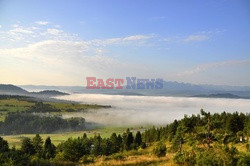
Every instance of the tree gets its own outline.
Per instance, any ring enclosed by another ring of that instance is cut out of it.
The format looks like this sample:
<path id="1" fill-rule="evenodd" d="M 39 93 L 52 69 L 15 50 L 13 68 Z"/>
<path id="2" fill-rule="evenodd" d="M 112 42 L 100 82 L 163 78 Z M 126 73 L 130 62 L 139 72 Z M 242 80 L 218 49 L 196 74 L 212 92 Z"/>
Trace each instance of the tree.
<path id="1" fill-rule="evenodd" d="M 30 138 L 24 138 L 22 141 L 21 147 L 21 151 L 26 154 L 32 155 L 35 154 L 35 149 L 32 143 Z"/>
<path id="2" fill-rule="evenodd" d="M 126 133 L 123 133 L 123 141 L 125 150 L 130 150 L 133 143 L 133 139 L 134 140 L 132 132 L 129 131 L 129 129 L 127 129 Z"/>
<path id="3" fill-rule="evenodd" d="M 141 145 L 142 141 L 142 137 L 140 131 L 137 131 L 135 138 L 135 147 L 139 147 Z"/>
<path id="4" fill-rule="evenodd" d="M 8 151 L 9 151 L 9 149 L 8 142 L 1 137 L 0 138 L 0 153 L 4 153 Z"/>
<path id="5" fill-rule="evenodd" d="M 95 156 L 103 154 L 103 150 L 101 145 L 102 139 L 100 135 L 96 136 L 95 135 L 93 142 L 93 148 L 92 152 Z"/>
<path id="6" fill-rule="evenodd" d="M 177 130 L 176 133 L 176 134 L 172 140 L 172 145 L 171 149 L 175 151 L 177 151 L 179 149 L 180 152 L 182 149 L 182 145 L 184 142 L 184 137 L 183 139 L 184 134 L 184 130 L 183 127 L 184 129 L 183 125 L 179 125 Z"/>
<path id="7" fill-rule="evenodd" d="M 116 134 L 117 133 L 113 133 L 110 138 L 111 144 L 111 152 L 114 153 L 119 152 L 120 148 L 120 146 L 118 138 Z"/>
<path id="8" fill-rule="evenodd" d="M 178 121 L 176 119 L 169 127 L 169 142 L 170 140 L 171 142 L 174 137 L 176 133 L 178 125 Z"/>
<path id="9" fill-rule="evenodd" d="M 86 144 L 86 146 L 88 145 L 87 138 L 82 139 L 80 138 L 72 139 L 74 138 L 70 138 L 61 146 L 63 146 L 63 150 L 64 158 L 65 159 L 69 161 L 78 162 L 81 157 L 86 154 L 90 154 L 88 153 L 90 152 L 86 153 L 86 148 L 84 145 Z"/>
<path id="10" fill-rule="evenodd" d="M 50 142 L 52 141 L 51 140 L 50 137 L 47 137 L 45 141 L 44 148 L 44 158 L 47 159 L 54 158 L 55 156 L 56 148 L 54 144 Z"/>
<path id="11" fill-rule="evenodd" d="M 35 149 L 35 150 L 39 157 L 41 157 L 43 153 L 43 141 L 40 135 L 39 134 L 35 134 L 37 135 L 32 139 L 32 143 Z"/>
<path id="12" fill-rule="evenodd" d="M 233 132 L 235 134 L 239 131 L 243 131 L 244 127 L 244 121 L 245 121 L 244 117 L 241 117 L 238 113 L 237 111 L 235 114 L 234 112 L 229 120 L 228 125 L 228 127 L 229 131 Z"/>
<path id="13" fill-rule="evenodd" d="M 201 110 L 201 115 L 205 116 L 204 117 L 205 122 L 206 120 L 206 126 L 205 124 L 206 130 L 206 141 L 208 148 L 211 148 L 212 139 L 211 128 L 211 116 L 209 111 L 208 113 L 206 112 L 202 109 Z"/>

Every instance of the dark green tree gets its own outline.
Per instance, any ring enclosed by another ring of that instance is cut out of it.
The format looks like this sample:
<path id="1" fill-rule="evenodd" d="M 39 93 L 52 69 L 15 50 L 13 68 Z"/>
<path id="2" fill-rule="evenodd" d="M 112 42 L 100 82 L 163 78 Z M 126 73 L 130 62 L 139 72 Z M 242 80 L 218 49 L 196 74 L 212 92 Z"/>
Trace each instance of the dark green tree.
<path id="1" fill-rule="evenodd" d="M 56 149 L 55 145 L 52 143 L 50 137 L 47 137 L 45 141 L 44 148 L 44 158 L 47 159 L 54 158 L 55 157 Z"/>
<path id="2" fill-rule="evenodd" d="M 139 147 L 141 145 L 142 141 L 142 137 L 140 131 L 137 131 L 135 138 L 135 142 L 134 140 L 135 144 L 135 147 Z"/>
<path id="3" fill-rule="evenodd" d="M 4 153 L 8 151 L 9 151 L 9 149 L 8 142 L 1 137 L 0 138 L 0 153 Z"/>
<path id="4" fill-rule="evenodd" d="M 32 139 L 32 143 L 38 156 L 41 157 L 42 157 L 43 151 L 43 141 L 40 135 L 39 134 L 35 134 L 37 135 Z"/>
<path id="5" fill-rule="evenodd" d="M 22 140 L 21 147 L 21 151 L 26 154 L 31 155 L 35 154 L 35 152 L 36 152 L 34 147 L 32 143 L 30 138 L 25 138 Z"/>
<path id="6" fill-rule="evenodd" d="M 124 149 L 126 150 L 130 150 L 132 148 L 133 140 L 134 140 L 132 132 L 128 131 L 130 130 L 128 128 L 127 131 L 125 133 L 124 132 L 122 137 L 123 139 Z"/>
<path id="7" fill-rule="evenodd" d="M 117 136 L 116 133 L 113 133 L 110 138 L 111 146 L 111 151 L 112 153 L 116 153 L 119 152 L 120 148 L 120 144 Z"/>

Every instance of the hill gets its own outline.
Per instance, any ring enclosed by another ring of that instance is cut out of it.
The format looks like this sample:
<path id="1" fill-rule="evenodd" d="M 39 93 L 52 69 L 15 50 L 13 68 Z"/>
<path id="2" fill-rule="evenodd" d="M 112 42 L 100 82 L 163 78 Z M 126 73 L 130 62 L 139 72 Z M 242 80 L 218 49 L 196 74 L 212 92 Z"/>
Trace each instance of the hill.
<path id="1" fill-rule="evenodd" d="M 19 87 L 9 84 L 0 84 L 0 94 L 18 94 L 27 95 L 29 92 Z"/>
<path id="2" fill-rule="evenodd" d="M 237 99 L 244 98 L 248 99 L 250 97 L 243 97 L 229 93 L 220 93 L 218 94 L 201 95 L 196 95 L 191 97 L 198 97 L 213 98 L 228 98 Z"/>
<path id="3" fill-rule="evenodd" d="M 30 94 L 41 96 L 57 96 L 68 95 L 70 94 L 66 93 L 54 90 L 43 90 L 45 91 L 35 92 L 31 92 Z"/>
<path id="4" fill-rule="evenodd" d="M 0 84 L 0 94 L 9 95 L 17 95 L 24 96 L 39 97 L 43 98 L 45 97 L 60 96 L 64 95 L 68 95 L 70 94 L 62 92 L 55 90 L 45 90 L 37 92 L 29 92 L 24 89 L 14 85 L 8 84 Z"/>

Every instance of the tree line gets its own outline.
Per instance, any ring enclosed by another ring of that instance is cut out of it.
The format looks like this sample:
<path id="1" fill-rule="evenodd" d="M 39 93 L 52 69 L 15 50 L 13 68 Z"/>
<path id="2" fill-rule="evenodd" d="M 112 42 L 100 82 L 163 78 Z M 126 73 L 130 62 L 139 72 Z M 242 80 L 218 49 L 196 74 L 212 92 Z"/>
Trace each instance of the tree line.
<path id="1" fill-rule="evenodd" d="M 5 122 L 0 122 L 0 133 L 6 135 L 13 134 L 34 133 L 51 133 L 57 131 L 77 131 L 82 130 L 86 128 L 85 123 L 85 119 L 83 118 L 77 117 L 66 119 L 61 118 L 63 117 L 52 115 L 48 116 L 44 115 L 40 115 L 28 113 L 8 113 L 6 117 L 4 121 Z"/>

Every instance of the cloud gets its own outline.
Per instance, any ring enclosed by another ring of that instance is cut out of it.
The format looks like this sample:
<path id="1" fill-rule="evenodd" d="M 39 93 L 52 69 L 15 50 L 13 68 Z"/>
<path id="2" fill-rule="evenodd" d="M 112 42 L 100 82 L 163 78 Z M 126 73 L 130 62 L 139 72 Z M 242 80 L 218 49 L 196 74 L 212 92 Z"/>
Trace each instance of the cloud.
<path id="1" fill-rule="evenodd" d="M 61 33 L 62 31 L 63 30 L 55 29 L 47 29 L 47 33 L 53 35 L 57 35 Z"/>
<path id="2" fill-rule="evenodd" d="M 248 100 L 244 99 L 212 99 L 202 98 L 180 97 L 151 96 L 133 96 L 115 95 L 93 94 L 88 94 L 74 94 L 65 96 L 57 97 L 57 98 L 65 100 L 75 101 L 85 103 L 101 104 L 106 105 L 110 105 L 113 107 L 109 109 L 98 110 L 94 111 L 93 110 L 85 113 L 71 113 L 64 117 L 74 117 L 74 116 L 86 118 L 86 121 L 90 122 L 90 121 L 107 125 L 117 125 L 121 126 L 125 124 L 130 125 L 163 125 L 173 122 L 173 117 L 176 119 L 181 119 L 185 114 L 188 115 L 196 114 L 200 113 L 200 109 L 202 108 L 206 111 L 210 111 L 211 113 L 227 111 L 225 112 L 234 112 L 237 105 L 237 111 L 246 113 L 249 112 L 250 104 Z"/>
<path id="3" fill-rule="evenodd" d="M 151 36 L 141 35 L 136 35 L 132 36 L 129 36 L 122 39 L 125 41 L 132 41 L 141 40 L 145 40 L 151 38 Z"/>
<path id="4" fill-rule="evenodd" d="M 214 63 L 203 64 L 199 65 L 192 69 L 179 73 L 178 76 L 185 76 L 192 75 L 202 72 L 212 69 L 220 67 L 229 66 L 237 66 L 246 65 L 250 65 L 250 60 L 246 59 L 248 60 L 240 60 L 226 61 Z"/>
<path id="5" fill-rule="evenodd" d="M 16 28 L 9 31 L 11 33 L 17 33 L 30 34 L 35 33 L 33 31 L 29 30 L 28 30 L 24 28 L 18 27 L 20 28 Z"/>
<path id="6" fill-rule="evenodd" d="M 12 68 L 14 75 L 10 75 L 6 78 L 2 77 L 1 79 L 11 80 L 16 80 L 14 72 L 15 73 L 26 78 L 26 84 L 29 80 L 35 84 L 44 84 L 67 85 L 83 85 L 82 81 L 86 76 L 107 77 L 124 77 L 133 74 L 136 76 L 142 75 L 144 73 L 149 73 L 149 69 L 145 66 L 131 63 L 122 62 L 118 59 L 114 57 L 105 55 L 103 49 L 99 48 L 92 42 L 80 40 L 81 41 L 69 40 L 44 40 L 38 42 L 32 43 L 22 47 L 12 48 L 0 48 L 0 57 L 2 61 L 0 63 L 4 63 L 6 61 L 12 61 L 11 64 L 15 64 L 14 69 L 10 66 L 5 68 Z M 34 82 L 34 73 L 41 73 L 43 78 Z M 26 72 L 19 73 L 20 69 L 21 70 Z M 53 79 L 53 74 L 55 79 Z"/>
<path id="7" fill-rule="evenodd" d="M 39 25 L 48 25 L 50 23 L 46 21 L 36 21 L 35 23 Z"/>
<path id="8" fill-rule="evenodd" d="M 15 28 L 19 27 L 19 25 L 17 24 L 13 24 L 12 27 Z"/>
<path id="9" fill-rule="evenodd" d="M 52 29 L 45 26 L 39 26 L 35 25 L 29 26 L 20 26 L 22 25 L 12 26 L 8 31 L 0 30 L 0 40 L 1 44 L 0 51 L 0 66 L 5 62 L 10 65 L 5 69 L 10 69 L 12 64 L 14 65 L 12 74 L 26 68 L 26 72 L 19 74 L 28 79 L 25 75 L 31 75 L 35 67 L 38 73 L 43 73 L 44 79 L 42 80 L 35 81 L 34 84 L 44 84 L 77 85 L 82 84 L 82 80 L 84 76 L 117 77 L 125 77 L 131 75 L 133 72 L 133 76 L 150 77 L 162 77 L 166 71 L 154 71 L 151 65 L 141 64 L 140 65 L 133 61 L 127 62 L 119 59 L 120 54 L 114 54 L 113 50 L 117 47 L 123 47 L 124 50 L 133 47 L 147 47 L 150 45 L 157 44 L 161 45 L 162 37 L 150 34 L 135 34 L 124 36 L 109 38 L 85 40 L 81 39 L 77 34 L 67 33 L 59 28 L 55 28 L 56 25 L 51 24 Z M 62 79 L 60 83 L 59 79 L 51 80 L 49 79 L 53 78 L 52 73 L 57 77 Z M 182 38 L 178 38 L 176 38 L 167 40 L 178 40 L 179 43 Z M 9 77 L 8 81 L 12 76 L 12 80 L 16 80 L 14 75 Z M 48 77 L 45 73 L 50 73 Z M 194 69 L 198 71 L 203 69 Z M 207 33 L 199 33 L 203 35 Z M 186 73 L 192 73 L 190 71 Z"/>
<path id="10" fill-rule="evenodd" d="M 190 35 L 183 39 L 184 42 L 191 42 L 204 41 L 209 39 L 210 37 L 206 35 Z"/>
<path id="11" fill-rule="evenodd" d="M 96 46 L 100 46 L 115 45 L 126 45 L 130 44 L 135 45 L 141 45 L 147 41 L 149 39 L 153 38 L 153 35 L 133 35 L 129 36 L 121 37 L 117 38 L 101 39 L 90 40 L 89 42 L 94 45 Z"/>

